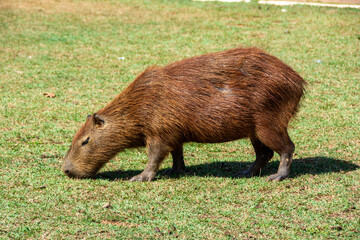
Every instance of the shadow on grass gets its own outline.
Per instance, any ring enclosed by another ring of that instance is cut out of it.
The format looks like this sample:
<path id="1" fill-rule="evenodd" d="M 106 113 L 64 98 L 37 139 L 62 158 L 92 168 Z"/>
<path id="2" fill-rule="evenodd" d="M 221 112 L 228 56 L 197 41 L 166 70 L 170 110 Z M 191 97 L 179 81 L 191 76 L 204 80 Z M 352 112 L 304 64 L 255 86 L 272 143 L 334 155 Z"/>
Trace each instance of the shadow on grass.
<path id="1" fill-rule="evenodd" d="M 315 175 L 336 172 L 346 172 L 353 171 L 360 168 L 360 166 L 343 160 L 335 159 L 322 156 L 318 157 L 294 159 L 291 170 L 290 178 L 294 178 L 302 175 L 309 174 Z M 207 176 L 231 178 L 233 177 L 235 173 L 245 170 L 249 167 L 252 162 L 214 162 L 212 163 L 208 163 L 190 166 L 187 166 L 185 175 L 192 176 Z M 118 170 L 112 171 L 102 172 L 96 175 L 93 179 L 106 179 L 110 181 L 123 180 L 127 180 L 136 175 L 141 173 L 142 170 L 129 170 L 125 171 Z M 279 161 L 271 161 L 264 169 L 260 175 L 263 177 L 277 172 Z M 158 172 L 158 177 L 164 177 L 164 172 L 166 169 Z M 168 178 L 177 178 L 182 175 L 173 175 Z"/>

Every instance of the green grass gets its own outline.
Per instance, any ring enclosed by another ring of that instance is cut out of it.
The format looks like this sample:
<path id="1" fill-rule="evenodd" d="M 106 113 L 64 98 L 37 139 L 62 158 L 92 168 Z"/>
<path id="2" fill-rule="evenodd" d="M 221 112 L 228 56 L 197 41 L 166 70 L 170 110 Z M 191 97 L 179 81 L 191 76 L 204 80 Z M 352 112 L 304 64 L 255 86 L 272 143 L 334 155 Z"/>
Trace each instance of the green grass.
<path id="1" fill-rule="evenodd" d="M 2 0 L 0 4 L 0 230 L 0 239 L 96 239 L 100 238 L 137 239 L 354 239 L 360 238 L 360 129 L 360 71 L 360 10 L 300 6 L 286 7 L 239 3 L 208 3 L 184 1 L 69 1 L 20 1 Z M 233 173 L 246 168 L 255 158 L 248 139 L 220 144 L 186 144 L 185 149 L 185 161 L 189 171 L 188 175 L 169 178 L 160 173 L 171 166 L 171 159 L 165 161 L 156 181 L 148 183 L 130 183 L 127 179 L 143 170 L 147 162 L 145 149 L 128 150 L 120 154 L 102 169 L 101 173 L 94 179 L 76 180 L 67 178 L 61 171 L 62 160 L 76 131 L 88 115 L 98 110 L 113 98 L 146 67 L 156 64 L 164 65 L 173 61 L 204 53 L 227 49 L 239 46 L 257 46 L 278 57 L 298 71 L 309 83 L 307 93 L 297 118 L 291 123 L 290 134 L 297 148 L 290 178 L 280 183 L 266 182 L 266 176 L 276 171 L 279 159 L 277 155 L 260 176 L 249 179 L 232 179 Z M 55 99 L 43 96 L 44 92 L 56 93 Z M 109 201 L 111 208 L 102 208 Z"/>

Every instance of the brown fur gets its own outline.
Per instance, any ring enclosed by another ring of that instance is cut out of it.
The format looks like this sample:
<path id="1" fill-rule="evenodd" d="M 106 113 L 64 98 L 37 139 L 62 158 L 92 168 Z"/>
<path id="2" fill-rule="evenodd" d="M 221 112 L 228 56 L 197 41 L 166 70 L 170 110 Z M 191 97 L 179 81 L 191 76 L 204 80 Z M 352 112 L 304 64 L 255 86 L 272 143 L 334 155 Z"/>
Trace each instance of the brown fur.
<path id="1" fill-rule="evenodd" d="M 183 171 L 185 166 L 183 161 L 182 146 L 185 142 L 213 143 L 230 141 L 246 137 L 250 138 L 256 152 L 256 160 L 249 169 L 236 175 L 249 177 L 257 174 L 273 156 L 273 150 L 281 155 L 279 172 L 269 177 L 270 180 L 281 180 L 289 175 L 294 145 L 287 134 L 287 127 L 290 120 L 295 114 L 304 91 L 305 82 L 295 71 L 278 59 L 255 48 L 237 48 L 226 51 L 207 54 L 172 63 L 164 67 L 152 67 L 147 69 L 140 75 L 121 93 L 111 102 L 89 118 L 75 136 L 70 149 L 65 159 L 64 170 L 71 177 L 86 177 L 94 175 L 100 168 L 120 151 L 126 148 L 145 146 L 148 148 L 149 162 L 145 170 L 139 175 L 131 179 L 141 181 L 152 180 L 163 159 L 171 152 L 173 159 L 173 167 L 170 172 Z M 88 144 L 82 144 L 89 137 Z"/>

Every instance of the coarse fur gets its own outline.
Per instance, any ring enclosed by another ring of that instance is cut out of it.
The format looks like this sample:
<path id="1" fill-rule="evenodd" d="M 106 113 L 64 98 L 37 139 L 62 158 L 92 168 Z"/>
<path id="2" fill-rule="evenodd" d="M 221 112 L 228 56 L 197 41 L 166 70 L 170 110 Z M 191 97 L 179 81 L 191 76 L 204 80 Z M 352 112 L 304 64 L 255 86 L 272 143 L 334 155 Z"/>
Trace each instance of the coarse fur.
<path id="1" fill-rule="evenodd" d="M 277 173 L 269 176 L 269 180 L 280 181 L 289 175 L 293 152 L 295 147 L 287 132 L 288 123 L 297 111 L 299 104 L 304 92 L 305 81 L 291 68 L 278 59 L 256 48 L 236 48 L 227 51 L 212 53 L 186 59 L 172 63 L 164 67 L 150 67 L 141 74 L 121 93 L 110 103 L 89 117 L 75 136 L 69 151 L 66 155 L 63 170 L 69 177 L 92 177 L 107 162 L 119 152 L 127 148 L 146 146 L 148 150 L 149 163 L 144 171 L 130 180 L 135 181 L 152 181 L 163 159 L 171 152 L 173 159 L 173 167 L 168 173 L 184 171 L 183 144 L 187 142 L 216 143 L 236 140 L 249 137 L 256 152 L 256 160 L 248 170 L 237 173 L 237 177 L 250 177 L 259 173 L 276 151 L 280 156 L 280 165 Z"/>

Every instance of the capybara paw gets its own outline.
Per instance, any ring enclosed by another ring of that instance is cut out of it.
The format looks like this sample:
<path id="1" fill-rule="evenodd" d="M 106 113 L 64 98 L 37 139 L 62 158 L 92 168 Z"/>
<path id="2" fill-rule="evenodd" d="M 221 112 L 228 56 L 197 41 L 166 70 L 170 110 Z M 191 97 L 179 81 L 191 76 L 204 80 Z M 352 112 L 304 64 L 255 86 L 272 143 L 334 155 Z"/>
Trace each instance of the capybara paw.
<path id="1" fill-rule="evenodd" d="M 155 177 L 156 173 L 154 172 L 143 172 L 140 174 L 135 176 L 130 179 L 130 182 L 138 181 L 141 182 L 148 181 L 152 181 Z"/>
<path id="2" fill-rule="evenodd" d="M 267 179 L 269 181 L 274 181 L 278 182 L 283 180 L 284 179 L 288 177 L 288 174 L 278 173 L 270 175 Z"/>
<path id="3" fill-rule="evenodd" d="M 174 175 L 183 174 L 185 173 L 185 169 L 183 169 L 171 168 L 166 170 L 162 173 L 165 175 Z"/>

